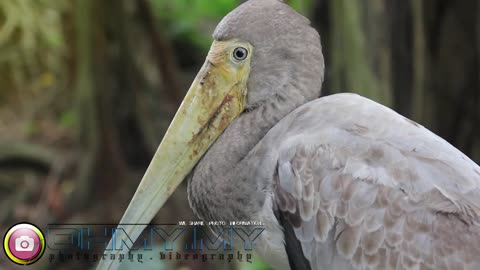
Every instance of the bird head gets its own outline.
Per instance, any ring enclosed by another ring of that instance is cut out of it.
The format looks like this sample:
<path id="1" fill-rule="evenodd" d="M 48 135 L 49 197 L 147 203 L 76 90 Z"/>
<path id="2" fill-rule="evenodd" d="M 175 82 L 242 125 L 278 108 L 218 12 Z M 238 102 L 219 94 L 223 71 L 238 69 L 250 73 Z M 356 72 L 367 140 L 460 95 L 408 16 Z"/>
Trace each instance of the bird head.
<path id="1" fill-rule="evenodd" d="M 238 41 L 243 42 L 238 44 L 240 48 L 245 44 L 244 48 L 249 54 L 250 73 L 248 74 L 246 108 L 249 109 L 253 108 L 277 95 L 282 96 L 287 99 L 297 99 L 304 103 L 309 100 L 319 97 L 324 75 L 324 61 L 318 32 L 310 26 L 310 21 L 300 14 L 294 11 L 291 7 L 279 0 L 250 0 L 238 7 L 223 18 L 216 28 L 213 34 L 214 41 L 211 50 L 217 50 L 216 46 L 217 42 L 234 45 Z"/>

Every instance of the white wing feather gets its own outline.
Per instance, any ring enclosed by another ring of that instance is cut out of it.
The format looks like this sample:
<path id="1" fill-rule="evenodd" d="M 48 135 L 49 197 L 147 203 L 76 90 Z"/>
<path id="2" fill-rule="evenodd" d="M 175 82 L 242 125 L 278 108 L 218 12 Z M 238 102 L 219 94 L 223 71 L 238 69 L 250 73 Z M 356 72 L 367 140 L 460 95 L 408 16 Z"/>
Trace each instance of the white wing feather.
<path id="1" fill-rule="evenodd" d="M 301 242 L 306 257 L 315 269 L 480 269 L 480 167 L 447 142 L 418 124 L 375 102 L 354 94 L 337 94 L 312 101 L 294 111 L 275 126 L 262 141 L 262 147 L 267 147 L 278 164 L 274 179 L 275 202 L 279 210 L 288 215 L 295 228 L 295 234 Z"/>

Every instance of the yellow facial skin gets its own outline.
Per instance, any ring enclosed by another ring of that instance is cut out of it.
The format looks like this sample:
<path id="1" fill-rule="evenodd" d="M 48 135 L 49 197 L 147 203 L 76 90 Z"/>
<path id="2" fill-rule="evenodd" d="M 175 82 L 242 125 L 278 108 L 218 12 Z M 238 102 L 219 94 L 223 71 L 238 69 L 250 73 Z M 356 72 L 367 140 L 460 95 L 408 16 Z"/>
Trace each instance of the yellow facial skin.
<path id="1" fill-rule="evenodd" d="M 253 53 L 253 48 L 249 43 L 236 40 L 214 41 L 204 64 L 194 80 L 188 92 L 170 125 L 121 221 L 120 224 L 133 223 L 148 224 L 178 186 L 193 168 L 208 149 L 229 124 L 244 110 L 245 100 L 247 92 L 247 82 L 250 71 L 250 60 Z M 141 225 L 129 226 L 118 225 L 123 228 L 133 241 L 138 237 L 145 227 Z M 102 260 L 96 269 L 116 269 L 117 260 Z M 244 47 L 248 53 L 246 59 L 238 60 L 233 56 L 235 48 Z M 118 253 L 127 252 L 121 249 Z"/>

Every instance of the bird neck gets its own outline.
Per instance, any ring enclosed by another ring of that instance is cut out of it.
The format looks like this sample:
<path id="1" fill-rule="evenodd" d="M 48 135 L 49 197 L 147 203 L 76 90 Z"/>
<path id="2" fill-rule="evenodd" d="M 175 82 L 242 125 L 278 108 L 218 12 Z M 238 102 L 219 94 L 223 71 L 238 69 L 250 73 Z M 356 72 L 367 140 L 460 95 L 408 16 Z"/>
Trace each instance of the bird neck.
<path id="1" fill-rule="evenodd" d="M 253 174 L 253 169 L 248 166 L 245 158 L 275 124 L 293 110 L 309 100 L 300 95 L 286 97 L 280 92 L 268 100 L 262 103 L 250 111 L 243 113 L 235 120 L 228 127 L 211 147 L 196 166 L 189 181 L 188 194 L 190 204 L 199 217 L 208 220 L 240 218 L 242 210 L 246 219 L 252 213 L 248 213 L 249 203 L 260 203 L 252 198 L 258 190 L 258 184 Z M 226 204 L 237 204 L 241 203 L 241 207 Z M 261 159 L 261 156 L 255 155 L 255 158 Z M 252 164 L 250 159 L 248 164 Z"/>

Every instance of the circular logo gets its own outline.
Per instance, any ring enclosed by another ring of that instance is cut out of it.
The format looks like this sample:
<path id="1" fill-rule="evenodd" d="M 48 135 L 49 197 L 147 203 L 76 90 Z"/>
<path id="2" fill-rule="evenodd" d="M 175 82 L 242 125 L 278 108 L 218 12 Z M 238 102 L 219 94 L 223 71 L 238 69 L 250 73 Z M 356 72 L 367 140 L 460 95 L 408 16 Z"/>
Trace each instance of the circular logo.
<path id="1" fill-rule="evenodd" d="M 32 224 L 28 223 L 20 223 L 11 227 L 7 232 L 4 238 L 4 249 L 6 254 L 9 259 L 18 264 L 25 265 L 31 264 L 39 260 L 45 251 L 45 237 L 39 228 Z"/>

